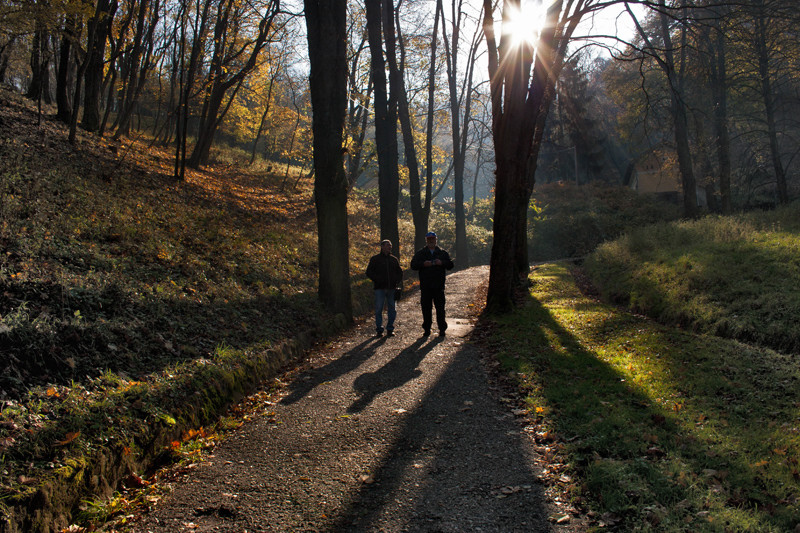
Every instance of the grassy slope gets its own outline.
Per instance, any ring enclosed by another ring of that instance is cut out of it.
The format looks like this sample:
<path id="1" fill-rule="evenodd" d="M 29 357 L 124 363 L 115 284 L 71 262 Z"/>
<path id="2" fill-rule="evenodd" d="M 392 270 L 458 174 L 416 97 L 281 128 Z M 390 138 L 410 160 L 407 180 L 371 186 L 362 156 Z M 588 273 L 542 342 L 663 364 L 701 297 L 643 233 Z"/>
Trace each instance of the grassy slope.
<path id="1" fill-rule="evenodd" d="M 696 221 L 651 226 L 632 231 L 622 239 L 602 245 L 585 265 L 600 290 L 608 299 L 623 303 L 664 322 L 681 324 L 694 330 L 738 339 L 797 353 L 800 349 L 800 289 L 800 204 L 796 203 L 771 212 L 762 212 L 734 217 L 709 217 Z"/>
<path id="2" fill-rule="evenodd" d="M 248 391 L 288 355 L 330 331 L 335 320 L 316 300 L 316 223 L 310 181 L 282 190 L 282 177 L 222 160 L 222 155 L 204 171 L 189 171 L 184 184 L 172 181 L 171 152 L 136 141 L 116 142 L 81 133 L 74 149 L 66 141 L 67 131 L 46 116 L 39 126 L 30 104 L 15 95 L 2 93 L 0 111 L 0 365 L 4 370 L 0 378 L 0 510 L 7 514 L 14 505 L 23 504 L 44 484 L 73 477 L 99 454 L 109 453 L 135 471 L 138 462 L 151 463 L 159 442 L 214 420 L 228 402 Z M 357 308 L 362 313 L 368 300 L 362 273 L 379 237 L 376 227 L 377 211 L 369 196 L 355 195 L 351 203 L 351 260 Z M 107 493 L 109 489 L 77 478 L 77 491 Z"/>
<path id="3" fill-rule="evenodd" d="M 796 357 L 719 338 L 694 334 L 658 324 L 583 296 L 565 265 L 547 265 L 533 272 L 530 298 L 516 314 L 500 320 L 492 342 L 505 368 L 513 373 L 527 396 L 528 408 L 537 418 L 540 438 L 556 467 L 561 464 L 568 476 L 559 479 L 575 501 L 596 511 L 594 525 L 614 525 L 625 531 L 790 531 L 798 524 L 800 489 L 797 458 L 800 450 L 797 406 L 800 402 L 800 377 Z"/>
<path id="4" fill-rule="evenodd" d="M 664 320 L 666 326 L 582 295 L 566 265 L 548 265 L 533 271 L 530 295 L 522 309 L 498 322 L 492 341 L 506 370 L 514 374 L 540 426 L 539 440 L 547 446 L 555 464 L 571 474 L 561 483 L 574 499 L 595 510 L 594 525 L 611 525 L 629 531 L 790 531 L 800 523 L 800 441 L 797 306 L 800 294 L 797 206 L 776 212 L 653 226 L 601 247 L 587 263 L 587 269 L 604 294 Z M 751 345 L 708 334 L 712 332 L 749 340 Z M 771 350 L 770 346 L 786 348 L 783 353 Z"/>

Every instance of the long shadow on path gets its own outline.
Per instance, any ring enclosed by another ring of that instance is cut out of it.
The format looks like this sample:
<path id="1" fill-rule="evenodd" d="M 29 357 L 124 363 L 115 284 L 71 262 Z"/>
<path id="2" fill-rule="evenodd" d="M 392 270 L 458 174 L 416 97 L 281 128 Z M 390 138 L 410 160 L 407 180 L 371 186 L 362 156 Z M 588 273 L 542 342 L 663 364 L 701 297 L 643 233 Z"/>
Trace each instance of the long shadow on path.
<path id="1" fill-rule="evenodd" d="M 549 531 L 543 493 L 520 427 L 509 413 L 488 392 L 488 382 L 476 348 L 470 345 L 460 346 L 455 343 L 451 349 L 455 350 L 442 374 L 423 397 L 418 407 L 409 413 L 398 431 L 396 439 L 373 472 L 374 482 L 362 486 L 329 531 L 434 531 L 441 532 L 482 531 L 525 532 Z M 382 389 L 399 386 L 402 380 L 420 371 L 410 366 L 421 360 L 436 344 L 432 343 L 419 350 L 419 342 L 415 342 L 371 377 L 376 377 L 399 365 L 409 365 L 404 374 L 368 391 L 350 409 L 365 409 L 369 399 Z"/>
<path id="2" fill-rule="evenodd" d="M 381 338 L 365 340 L 347 352 L 341 357 L 315 370 L 304 379 L 300 377 L 294 380 L 290 386 L 292 393 L 281 399 L 280 404 L 290 405 L 300 400 L 322 383 L 333 380 L 356 369 L 369 359 L 385 342 L 385 338 Z"/>
<path id="3" fill-rule="evenodd" d="M 420 376 L 422 372 L 418 367 L 421 361 L 443 340 L 439 337 L 433 341 L 423 346 L 426 339 L 422 337 L 406 348 L 375 372 L 366 372 L 355 379 L 353 387 L 361 396 L 348 409 L 348 413 L 358 413 L 370 404 L 375 397 L 382 393 L 402 386 L 406 383 Z"/>

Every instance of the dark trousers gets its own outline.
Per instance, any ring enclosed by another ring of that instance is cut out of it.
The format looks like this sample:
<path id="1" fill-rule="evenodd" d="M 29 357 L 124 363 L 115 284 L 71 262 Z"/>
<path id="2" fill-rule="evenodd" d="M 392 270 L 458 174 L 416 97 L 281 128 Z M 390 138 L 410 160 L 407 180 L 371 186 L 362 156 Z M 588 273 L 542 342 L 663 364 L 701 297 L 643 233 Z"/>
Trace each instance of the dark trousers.
<path id="1" fill-rule="evenodd" d="M 438 330 L 442 331 L 447 330 L 447 323 L 445 317 L 445 293 L 444 288 L 432 289 L 421 288 L 421 307 L 423 318 L 423 330 L 430 331 L 432 324 L 432 306 L 435 306 L 436 312 Z"/>

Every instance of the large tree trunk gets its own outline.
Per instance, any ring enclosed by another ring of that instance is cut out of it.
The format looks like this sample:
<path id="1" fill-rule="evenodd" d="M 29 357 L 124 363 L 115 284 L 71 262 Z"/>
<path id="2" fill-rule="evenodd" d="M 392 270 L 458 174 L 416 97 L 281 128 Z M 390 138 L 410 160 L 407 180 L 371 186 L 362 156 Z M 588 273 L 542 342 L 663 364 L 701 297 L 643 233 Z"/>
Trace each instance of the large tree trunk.
<path id="1" fill-rule="evenodd" d="M 101 99 L 103 84 L 104 65 L 106 44 L 118 4 L 116 0 L 98 0 L 95 13 L 88 25 L 90 34 L 94 34 L 91 40 L 92 49 L 88 54 L 88 62 L 84 76 L 84 111 L 81 125 L 86 131 L 95 132 L 99 130 L 101 119 Z"/>
<path id="2" fill-rule="evenodd" d="M 388 91 L 383 53 L 383 42 L 385 38 L 389 55 L 389 42 L 394 53 L 394 38 L 393 23 L 388 27 L 383 24 L 383 20 L 387 15 L 382 11 L 389 9 L 388 19 L 393 19 L 392 0 L 387 0 L 385 6 L 383 0 L 365 0 L 368 38 L 371 55 L 371 71 L 374 91 L 375 137 L 379 170 L 380 238 L 390 240 L 399 248 L 398 207 L 399 199 L 399 184 L 396 101 L 391 98 Z"/>
<path id="3" fill-rule="evenodd" d="M 487 297 L 487 310 L 492 313 L 504 313 L 510 311 L 514 304 L 514 293 L 518 283 L 519 270 L 517 263 L 517 254 L 519 225 L 525 222 L 520 220 L 520 198 L 526 196 L 525 185 L 527 155 L 518 151 L 519 145 L 509 140 L 509 144 L 505 149 L 495 144 L 496 177 L 495 192 L 495 210 L 493 222 L 493 243 L 491 251 L 489 287 Z M 505 131 L 519 128 L 512 124 Z"/>
<path id="4" fill-rule="evenodd" d="M 344 169 L 342 146 L 347 95 L 346 80 L 347 72 L 346 41 L 346 2 L 331 2 L 327 0 L 304 0 L 309 49 L 310 71 L 310 89 L 313 112 L 315 191 L 315 199 L 317 210 L 319 253 L 319 298 L 336 313 L 342 313 L 348 321 L 352 321 L 352 309 L 349 264 L 349 245 L 347 211 L 347 197 L 348 185 Z"/>
<path id="5" fill-rule="evenodd" d="M 69 125 L 72 115 L 72 105 L 70 99 L 69 93 L 71 74 L 73 64 L 71 60 L 72 52 L 72 41 L 76 39 L 77 29 L 77 15 L 71 14 L 65 19 L 64 30 L 59 49 L 59 61 L 57 74 L 56 87 L 57 119 Z"/>
<path id="6" fill-rule="evenodd" d="M 584 12 L 575 9 L 590 10 L 591 2 L 575 4 L 561 0 L 555 0 L 548 9 L 545 23 L 536 48 L 537 53 L 534 64 L 533 47 L 527 44 L 512 44 L 507 37 L 503 37 L 498 48 L 495 36 L 492 0 L 484 0 L 484 17 L 483 26 L 487 44 L 491 94 L 492 126 L 496 162 L 495 211 L 487 309 L 491 313 L 505 312 L 512 309 L 520 272 L 527 272 L 528 266 L 519 263 L 527 258 L 527 209 L 534 182 L 535 165 L 545 122 L 554 93 L 554 84 L 560 73 L 571 37 Z M 505 0 L 503 11 L 504 20 L 519 12 L 520 0 Z"/>

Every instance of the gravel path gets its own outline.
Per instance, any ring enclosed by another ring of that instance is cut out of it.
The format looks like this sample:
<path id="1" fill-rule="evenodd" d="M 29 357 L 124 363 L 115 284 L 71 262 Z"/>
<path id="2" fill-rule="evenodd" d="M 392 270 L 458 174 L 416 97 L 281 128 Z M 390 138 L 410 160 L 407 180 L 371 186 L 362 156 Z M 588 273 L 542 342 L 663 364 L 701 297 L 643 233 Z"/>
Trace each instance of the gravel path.
<path id="1" fill-rule="evenodd" d="M 421 337 L 421 315 L 416 291 L 399 303 L 395 337 L 375 338 L 372 320 L 366 321 L 328 345 L 314 351 L 304 362 L 305 370 L 294 377 L 265 415 L 244 425 L 226 440 L 135 527 L 138 532 L 211 531 L 300 531 L 529 532 L 548 531 L 556 527 L 546 520 L 554 512 L 545 502 L 534 459 L 533 444 L 509 408 L 492 389 L 478 348 L 467 341 L 474 321 L 471 305 L 489 273 L 485 266 L 449 274 L 447 281 L 448 336 Z"/>

